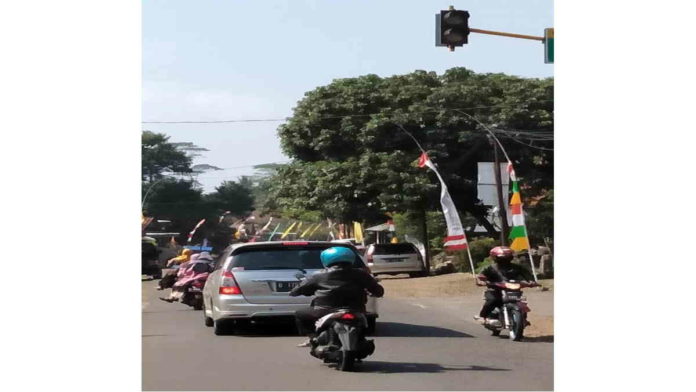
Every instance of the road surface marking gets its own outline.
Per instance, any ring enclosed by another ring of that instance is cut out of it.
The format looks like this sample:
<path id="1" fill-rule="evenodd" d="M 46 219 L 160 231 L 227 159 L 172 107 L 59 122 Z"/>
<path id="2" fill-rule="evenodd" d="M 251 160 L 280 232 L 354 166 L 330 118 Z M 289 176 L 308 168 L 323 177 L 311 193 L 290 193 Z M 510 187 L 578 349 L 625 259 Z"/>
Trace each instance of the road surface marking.
<path id="1" fill-rule="evenodd" d="M 421 304 L 417 303 L 412 303 L 412 305 L 417 306 L 423 309 L 426 309 L 427 307 Z"/>

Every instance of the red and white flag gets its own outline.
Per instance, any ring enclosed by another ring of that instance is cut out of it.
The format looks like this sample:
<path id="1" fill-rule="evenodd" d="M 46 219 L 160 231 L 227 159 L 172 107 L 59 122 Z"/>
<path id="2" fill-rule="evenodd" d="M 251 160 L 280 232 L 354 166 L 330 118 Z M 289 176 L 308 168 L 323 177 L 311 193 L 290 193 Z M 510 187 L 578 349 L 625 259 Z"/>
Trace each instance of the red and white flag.
<path id="1" fill-rule="evenodd" d="M 452 200 L 445 183 L 438 171 L 424 151 L 419 158 L 418 166 L 422 168 L 426 166 L 435 172 L 441 184 L 441 197 L 440 199 L 444 216 L 447 224 L 447 236 L 444 240 L 444 246 L 446 250 L 460 250 L 467 249 L 468 245 L 465 233 L 455 206 Z"/>
<path id="2" fill-rule="evenodd" d="M 189 233 L 187 242 L 190 243 L 192 239 L 193 236 L 198 228 L 204 223 L 206 219 L 201 219 L 203 220 L 199 221 L 192 231 Z"/>

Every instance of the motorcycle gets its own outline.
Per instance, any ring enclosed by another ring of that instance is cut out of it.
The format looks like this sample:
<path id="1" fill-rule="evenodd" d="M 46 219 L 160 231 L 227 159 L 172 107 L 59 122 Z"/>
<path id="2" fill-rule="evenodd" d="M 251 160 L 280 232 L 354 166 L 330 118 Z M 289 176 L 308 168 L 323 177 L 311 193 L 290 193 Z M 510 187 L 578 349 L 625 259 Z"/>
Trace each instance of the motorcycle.
<path id="1" fill-rule="evenodd" d="M 489 321 L 484 324 L 485 328 L 491 330 L 493 336 L 499 336 L 504 329 L 509 331 L 509 339 L 513 341 L 519 341 L 523 338 L 525 327 L 529 325 L 527 319 L 527 315 L 531 310 L 527 304 L 526 298 L 522 294 L 522 288 L 533 287 L 540 286 L 536 283 L 522 282 L 511 280 L 506 282 L 488 282 L 486 286 L 500 289 L 502 296 L 502 305 L 495 308 L 486 317 Z"/>
<path id="2" fill-rule="evenodd" d="M 316 322 L 317 337 L 310 339 L 310 355 L 322 360 L 326 363 L 335 363 L 338 371 L 350 371 L 354 369 L 354 364 L 374 353 L 375 348 L 374 341 L 365 339 L 365 334 L 368 324 L 365 314 L 342 309 L 321 318 Z"/>
<path id="3" fill-rule="evenodd" d="M 191 306 L 195 310 L 202 310 L 203 306 L 203 289 L 209 275 L 211 268 L 208 263 L 194 263 L 188 272 L 189 276 L 184 276 L 173 286 L 178 287 L 183 286 L 183 294 L 181 298 L 181 303 Z"/>
<path id="4" fill-rule="evenodd" d="M 181 300 L 182 303 L 187 305 L 193 307 L 194 310 L 203 310 L 203 295 L 202 293 L 205 282 L 206 277 L 202 279 L 197 279 L 191 282 L 186 287 Z"/>

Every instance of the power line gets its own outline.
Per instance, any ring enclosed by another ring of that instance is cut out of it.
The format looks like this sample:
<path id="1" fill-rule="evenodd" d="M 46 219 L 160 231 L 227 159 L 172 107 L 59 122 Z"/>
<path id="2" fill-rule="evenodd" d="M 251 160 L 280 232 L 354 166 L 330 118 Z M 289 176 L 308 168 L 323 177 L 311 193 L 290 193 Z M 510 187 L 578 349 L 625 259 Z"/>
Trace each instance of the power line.
<path id="1" fill-rule="evenodd" d="M 219 120 L 203 121 L 191 120 L 193 121 L 141 121 L 142 124 L 200 124 L 223 123 L 235 123 L 258 122 L 277 122 L 288 121 L 290 117 L 285 118 L 251 119 Z M 501 107 L 517 107 L 523 105 L 497 104 L 499 105 L 479 106 L 464 108 L 432 108 L 431 110 L 427 110 L 424 112 L 439 112 L 445 110 L 460 110 L 483 109 Z M 361 114 L 356 114 L 337 116 L 323 116 L 317 118 L 319 119 L 339 119 L 353 117 L 363 117 L 384 114 L 384 112 L 375 112 L 377 113 Z M 539 100 L 534 103 L 549 102 L 554 102 L 554 100 Z"/>
<path id="2" fill-rule="evenodd" d="M 536 146 L 529 144 L 523 142 L 513 137 L 507 136 L 503 136 L 510 139 L 520 144 L 524 145 L 528 147 L 546 151 L 554 151 L 554 149 L 550 148 L 540 147 L 542 146 Z"/>

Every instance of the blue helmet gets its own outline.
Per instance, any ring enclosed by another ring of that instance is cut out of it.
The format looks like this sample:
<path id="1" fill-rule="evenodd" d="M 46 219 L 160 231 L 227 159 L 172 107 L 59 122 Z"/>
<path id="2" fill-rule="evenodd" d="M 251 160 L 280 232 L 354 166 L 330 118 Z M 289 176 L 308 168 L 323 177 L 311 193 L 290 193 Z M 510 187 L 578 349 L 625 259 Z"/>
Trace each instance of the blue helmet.
<path id="1" fill-rule="evenodd" d="M 331 247 L 321 252 L 320 257 L 322 264 L 327 268 L 333 265 L 340 263 L 346 263 L 353 264 L 356 256 L 354 252 L 350 249 L 346 247 Z"/>

